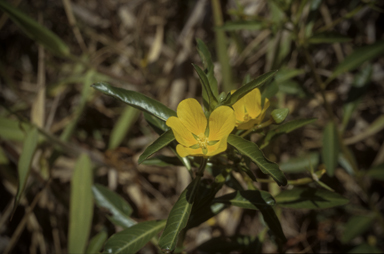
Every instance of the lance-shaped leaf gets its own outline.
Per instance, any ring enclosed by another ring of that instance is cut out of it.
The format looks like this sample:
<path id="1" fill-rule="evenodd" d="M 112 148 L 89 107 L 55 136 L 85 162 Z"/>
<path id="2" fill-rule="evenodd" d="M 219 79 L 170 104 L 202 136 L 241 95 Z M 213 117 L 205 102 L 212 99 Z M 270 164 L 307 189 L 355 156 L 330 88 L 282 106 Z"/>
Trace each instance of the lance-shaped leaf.
<path id="1" fill-rule="evenodd" d="M 281 191 L 275 198 L 278 205 L 283 207 L 297 209 L 317 209 L 328 208 L 348 204 L 349 200 L 334 192 L 329 191 L 324 189 L 304 188 L 293 188 L 295 189 Z"/>
<path id="2" fill-rule="evenodd" d="M 219 203 L 210 203 L 201 207 L 192 213 L 189 221 L 187 227 L 188 229 L 199 226 L 202 223 L 217 215 L 224 210 L 230 206 L 229 204 Z"/>
<path id="3" fill-rule="evenodd" d="M 158 101 L 150 98 L 140 93 L 133 91 L 115 87 L 103 82 L 98 82 L 94 84 L 93 83 L 92 87 L 101 92 L 119 99 L 124 102 L 138 109 L 148 113 L 164 121 L 165 121 L 171 116 L 177 116 L 175 111 L 170 109 Z"/>
<path id="4" fill-rule="evenodd" d="M 32 128 L 29 124 L 4 117 L 0 116 L 0 137 L 5 140 L 22 141 L 26 140 L 26 134 L 29 133 Z"/>
<path id="5" fill-rule="evenodd" d="M 377 165 L 369 169 L 366 173 L 366 175 L 372 178 L 372 179 L 384 181 L 384 163 Z"/>
<path id="6" fill-rule="evenodd" d="M 331 77 L 330 76 L 326 82 L 327 83 L 329 83 L 332 79 L 345 72 L 353 70 L 358 67 L 366 61 L 371 60 L 382 55 L 384 52 L 384 40 L 381 40 L 371 45 L 361 47 L 357 49 L 351 54 L 346 57 L 343 62 L 340 63 L 335 69 Z"/>
<path id="7" fill-rule="evenodd" d="M 180 233 L 182 229 L 186 227 L 192 208 L 193 203 L 199 182 L 200 178 L 195 178 L 187 187 L 181 194 L 179 198 L 171 210 L 169 215 L 167 221 L 165 228 L 159 240 L 159 245 L 162 250 L 165 251 L 171 252 L 175 249 L 179 233 Z"/>
<path id="8" fill-rule="evenodd" d="M 108 148 L 112 150 L 116 148 L 120 145 L 124 138 L 129 132 L 133 125 L 139 117 L 140 111 L 130 106 L 126 106 L 118 120 L 114 126 L 111 133 Z"/>
<path id="9" fill-rule="evenodd" d="M 325 32 L 321 33 L 315 34 L 309 38 L 308 39 L 308 43 L 313 44 L 332 43 L 339 43 L 348 42 L 352 40 L 352 39 L 346 36 L 344 36 L 340 34 L 332 32 Z"/>
<path id="10" fill-rule="evenodd" d="M 376 219 L 375 215 L 373 214 L 369 214 L 371 215 L 364 215 L 366 216 L 359 215 L 351 217 L 348 221 L 345 226 L 344 232 L 342 236 L 341 241 L 343 244 L 346 244 L 352 240 L 356 237 L 365 233 L 372 225 Z"/>
<path id="11" fill-rule="evenodd" d="M 175 137 L 172 130 L 169 130 L 164 133 L 150 145 L 146 148 L 144 152 L 140 155 L 138 162 L 140 164 L 150 156 L 161 149 L 165 147 L 174 140 L 175 140 Z"/>
<path id="12" fill-rule="evenodd" d="M 260 209 L 261 214 L 262 213 L 264 221 L 267 225 L 271 231 L 278 239 L 284 243 L 285 241 L 286 243 L 286 238 L 282 229 L 282 227 L 276 214 L 273 208 L 274 207 L 265 207 L 264 209 Z"/>
<path id="13" fill-rule="evenodd" d="M 269 174 L 280 186 L 284 186 L 287 184 L 287 180 L 277 164 L 269 161 L 265 158 L 262 152 L 256 144 L 242 138 L 236 135 L 230 134 L 228 138 L 228 143 L 237 149 L 239 152 L 248 157 L 259 167 L 264 174 Z"/>
<path id="14" fill-rule="evenodd" d="M 0 9 L 9 15 L 12 21 L 16 23 L 23 31 L 27 36 L 41 44 L 48 49 L 54 53 L 60 56 L 66 56 L 70 54 L 70 51 L 66 44 L 55 34 L 35 21 L 29 17 L 24 13 L 10 5 L 5 1 L 0 1 Z"/>
<path id="15" fill-rule="evenodd" d="M 91 162 L 87 154 L 81 154 L 76 163 L 71 182 L 70 214 L 70 217 L 68 233 L 68 253 L 84 253 L 90 232 L 92 223 L 93 211 L 92 186 L 93 179 Z"/>
<path id="16" fill-rule="evenodd" d="M 104 248 L 104 253 L 118 254 L 121 253 L 136 253 L 150 241 L 150 239 L 162 230 L 165 225 L 166 221 L 162 220 L 160 221 L 148 221 L 139 223 L 131 227 L 117 233 L 111 236 L 107 241 Z"/>
<path id="17" fill-rule="evenodd" d="M 23 145 L 23 149 L 21 154 L 19 158 L 18 167 L 18 187 L 13 209 L 13 213 L 18 205 L 25 188 L 30 171 L 34 153 L 35 153 L 37 147 L 38 141 L 38 131 L 36 128 L 32 128 L 27 132 L 25 140 Z"/>
<path id="18" fill-rule="evenodd" d="M 215 97 L 218 98 L 218 90 L 217 81 L 214 75 L 214 66 L 213 62 L 211 58 L 211 55 L 208 49 L 208 48 L 202 40 L 198 39 L 197 40 L 197 46 L 198 52 L 203 63 L 204 67 L 206 70 L 206 76 L 208 80 L 209 85 L 212 92 Z"/>
<path id="19" fill-rule="evenodd" d="M 254 21 L 256 20 L 250 21 L 246 21 L 241 20 L 237 21 L 231 21 L 225 22 L 222 26 L 218 27 L 217 27 L 214 29 L 221 30 L 229 31 L 246 30 L 259 30 L 267 26 L 267 23 L 260 21 Z"/>
<path id="20" fill-rule="evenodd" d="M 194 64 L 192 64 L 194 68 L 200 79 L 200 81 L 203 87 L 203 91 L 206 93 L 203 92 L 203 99 L 209 104 L 207 105 L 203 104 L 206 108 L 210 107 L 211 110 L 213 110 L 216 106 L 218 102 L 217 101 L 217 96 L 215 96 L 212 90 L 207 76 L 202 69 L 198 66 Z"/>
<path id="21" fill-rule="evenodd" d="M 99 253 L 103 246 L 108 236 L 107 232 L 103 230 L 93 237 L 91 239 L 89 243 L 85 252 L 86 254 L 90 254 Z"/>
<path id="22" fill-rule="evenodd" d="M 267 206 L 271 206 L 275 205 L 275 201 L 271 194 L 267 192 L 263 191 L 255 190 L 245 190 L 243 191 L 237 191 L 218 197 L 213 200 L 214 203 L 222 203 L 229 204 L 246 209 L 251 209 L 256 210 L 263 209 Z"/>
<path id="23" fill-rule="evenodd" d="M 133 210 L 129 204 L 120 196 L 116 193 L 105 187 L 99 184 L 95 184 L 92 188 L 93 195 L 95 199 L 97 206 L 103 209 L 107 209 L 109 215 L 106 216 L 113 224 L 118 225 L 124 228 L 128 228 L 137 223 L 129 217 Z"/>
<path id="24" fill-rule="evenodd" d="M 232 94 L 225 99 L 221 104 L 224 105 L 230 106 L 234 104 L 235 103 L 249 92 L 258 87 L 262 85 L 267 81 L 269 80 L 276 74 L 277 70 L 275 70 L 264 74 L 244 85 L 238 89 Z"/>
<path id="25" fill-rule="evenodd" d="M 326 126 L 323 133 L 322 159 L 323 159 L 327 172 L 328 176 L 333 176 L 334 174 L 335 169 L 337 165 L 339 153 L 339 146 L 337 130 L 335 125 L 333 122 L 329 122 Z"/>
<path id="26" fill-rule="evenodd" d="M 269 131 L 266 136 L 263 143 L 260 148 L 262 149 L 267 146 L 272 139 L 277 137 L 280 135 L 284 134 L 289 133 L 294 130 L 301 127 L 311 123 L 317 120 L 318 119 L 298 119 L 300 120 L 295 120 L 288 122 L 282 124 L 272 130 Z"/>
<path id="27" fill-rule="evenodd" d="M 319 153 L 315 152 L 305 154 L 299 157 L 289 159 L 288 161 L 280 163 L 279 165 L 281 170 L 284 172 L 289 173 L 298 173 L 307 171 L 311 168 L 317 168 L 317 167 L 319 163 Z"/>
<path id="28" fill-rule="evenodd" d="M 164 133 L 166 131 L 170 129 L 166 124 L 166 122 L 152 115 L 145 112 L 143 113 L 144 117 L 144 118 L 148 123 L 155 131 L 156 133 L 160 135 Z"/>

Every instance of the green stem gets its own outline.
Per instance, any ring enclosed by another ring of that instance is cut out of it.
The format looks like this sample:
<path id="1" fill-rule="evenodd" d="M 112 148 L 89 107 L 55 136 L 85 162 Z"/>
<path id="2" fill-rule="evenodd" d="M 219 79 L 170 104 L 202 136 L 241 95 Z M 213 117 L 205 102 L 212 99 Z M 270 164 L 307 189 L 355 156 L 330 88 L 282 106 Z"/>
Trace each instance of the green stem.
<path id="1" fill-rule="evenodd" d="M 227 52 L 227 38 L 224 30 L 215 29 L 215 33 L 216 45 L 216 50 L 221 67 L 221 71 L 223 79 L 223 85 L 224 91 L 230 91 L 236 88 L 232 82 L 232 76 L 231 69 L 229 63 L 229 58 Z M 223 19 L 222 14 L 221 5 L 219 0 L 211 0 L 212 7 L 215 27 L 219 27 L 223 25 Z"/>
<path id="2" fill-rule="evenodd" d="M 254 126 L 253 128 L 249 129 L 245 132 L 240 135 L 240 137 L 244 137 L 248 135 L 250 133 L 259 129 L 265 128 L 266 127 L 274 123 L 273 119 L 271 117 L 269 120 L 265 122 Z"/>

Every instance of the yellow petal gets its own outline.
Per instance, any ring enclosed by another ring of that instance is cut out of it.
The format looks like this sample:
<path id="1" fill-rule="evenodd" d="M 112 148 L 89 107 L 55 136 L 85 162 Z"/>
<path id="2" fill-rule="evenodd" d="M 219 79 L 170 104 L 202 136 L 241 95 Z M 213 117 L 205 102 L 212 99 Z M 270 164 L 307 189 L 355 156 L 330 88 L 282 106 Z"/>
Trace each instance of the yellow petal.
<path id="1" fill-rule="evenodd" d="M 265 116 L 266 112 L 270 105 L 270 101 L 266 98 L 265 97 L 264 105 L 263 109 L 261 113 L 257 118 L 257 124 L 261 123 Z"/>
<path id="2" fill-rule="evenodd" d="M 250 117 L 254 119 L 255 118 L 260 115 L 261 111 L 261 97 L 260 90 L 257 88 L 254 89 L 243 97 L 244 99 L 245 97 L 245 107 Z"/>
<path id="3" fill-rule="evenodd" d="M 196 99 L 190 98 L 184 100 L 180 102 L 177 108 L 177 113 L 178 117 L 187 130 L 198 136 L 204 133 L 207 125 L 207 120 L 200 104 Z"/>
<path id="4" fill-rule="evenodd" d="M 176 150 L 180 157 L 185 157 L 190 155 L 193 156 L 205 156 L 201 148 L 195 149 L 189 148 L 182 145 L 178 144 L 176 148 Z"/>
<path id="5" fill-rule="evenodd" d="M 242 122 L 244 121 L 245 113 L 246 115 L 245 106 L 245 96 L 232 105 L 232 107 L 234 111 L 235 115 L 237 121 Z"/>
<path id="6" fill-rule="evenodd" d="M 229 135 L 234 128 L 236 123 L 236 121 L 235 116 L 233 111 L 230 107 L 226 106 L 221 106 L 217 108 L 211 113 L 209 120 L 209 134 L 208 139 L 209 141 L 220 140 L 224 137 Z"/>
<path id="7" fill-rule="evenodd" d="M 252 120 L 242 123 L 240 123 L 237 127 L 237 129 L 242 130 L 247 130 L 253 128 L 253 126 L 257 123 L 256 120 L 252 119 Z"/>
<path id="8" fill-rule="evenodd" d="M 172 116 L 173 117 L 169 117 L 165 124 L 170 127 L 172 130 L 177 141 L 181 144 L 188 147 L 193 145 L 197 143 L 196 139 L 193 136 L 191 132 L 187 130 L 180 120 L 179 118 Z"/>
<path id="9" fill-rule="evenodd" d="M 219 142 L 212 146 L 207 146 L 208 151 L 206 155 L 207 156 L 213 156 L 225 151 L 227 148 L 227 140 L 228 136 L 225 136 L 224 138 L 219 141 Z"/>

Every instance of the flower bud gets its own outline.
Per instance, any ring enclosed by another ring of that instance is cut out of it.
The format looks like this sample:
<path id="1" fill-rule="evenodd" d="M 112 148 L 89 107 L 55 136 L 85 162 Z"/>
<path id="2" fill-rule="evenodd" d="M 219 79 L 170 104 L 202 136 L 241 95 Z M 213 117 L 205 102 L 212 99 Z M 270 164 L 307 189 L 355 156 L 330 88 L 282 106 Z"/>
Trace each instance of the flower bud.
<path id="1" fill-rule="evenodd" d="M 289 110 L 288 108 L 285 108 L 281 109 L 276 109 L 271 112 L 271 115 L 273 119 L 276 124 L 279 124 L 283 122 L 287 116 L 289 112 Z"/>

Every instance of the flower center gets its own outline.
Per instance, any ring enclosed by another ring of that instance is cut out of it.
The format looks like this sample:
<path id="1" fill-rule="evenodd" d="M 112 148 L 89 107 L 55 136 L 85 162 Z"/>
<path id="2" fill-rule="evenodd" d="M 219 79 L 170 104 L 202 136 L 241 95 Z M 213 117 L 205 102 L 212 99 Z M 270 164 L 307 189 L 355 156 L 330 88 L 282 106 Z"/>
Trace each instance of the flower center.
<path id="1" fill-rule="evenodd" d="M 206 149 L 208 144 L 208 138 L 202 133 L 198 135 L 197 139 L 198 143 L 201 148 Z"/>
<path id="2" fill-rule="evenodd" d="M 246 122 L 250 120 L 251 120 L 251 118 L 247 112 L 244 117 L 244 122 Z"/>

